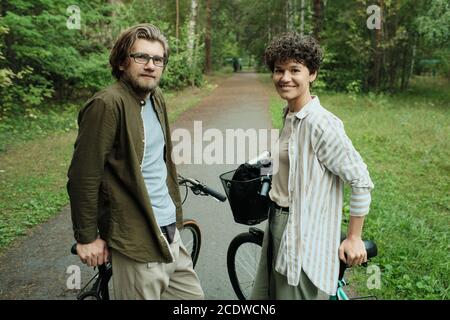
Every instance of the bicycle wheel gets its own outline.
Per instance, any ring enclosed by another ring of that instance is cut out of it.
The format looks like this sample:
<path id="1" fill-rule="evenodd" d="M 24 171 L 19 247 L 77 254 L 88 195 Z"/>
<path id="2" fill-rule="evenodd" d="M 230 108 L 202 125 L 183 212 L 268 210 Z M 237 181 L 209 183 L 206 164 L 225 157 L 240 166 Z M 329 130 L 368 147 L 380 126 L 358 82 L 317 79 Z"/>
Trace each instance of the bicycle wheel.
<path id="1" fill-rule="evenodd" d="M 194 268 L 195 266 L 199 255 L 201 244 L 201 235 L 200 228 L 195 220 L 191 219 L 185 219 L 183 222 L 183 228 L 180 233 L 180 236 L 183 244 L 191 256 Z"/>
<path id="2" fill-rule="evenodd" d="M 263 231 L 252 227 L 249 232 L 240 234 L 233 239 L 228 249 L 227 256 L 227 264 L 228 272 L 232 286 L 239 300 L 247 300 L 251 294 L 253 288 L 261 252 L 263 237 Z"/>
<path id="3" fill-rule="evenodd" d="M 78 300 L 102 300 L 97 294 L 89 292 L 83 294 L 78 297 Z"/>
<path id="4" fill-rule="evenodd" d="M 106 264 L 108 265 L 103 265 L 99 266 L 99 271 L 88 283 L 77 296 L 77 300 L 110 300 L 109 289 L 109 282 L 111 278 L 112 274 L 112 267 L 111 263 Z M 93 280 L 94 282 L 88 291 L 87 288 Z"/>

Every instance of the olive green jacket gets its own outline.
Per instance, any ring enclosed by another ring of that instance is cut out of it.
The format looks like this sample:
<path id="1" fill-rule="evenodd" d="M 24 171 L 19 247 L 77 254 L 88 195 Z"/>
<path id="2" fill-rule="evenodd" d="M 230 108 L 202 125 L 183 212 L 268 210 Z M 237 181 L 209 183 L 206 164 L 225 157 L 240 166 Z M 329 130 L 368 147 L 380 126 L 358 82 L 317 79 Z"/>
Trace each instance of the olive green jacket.
<path id="1" fill-rule="evenodd" d="M 173 258 L 168 243 L 156 222 L 141 170 L 144 153 L 144 132 L 141 111 L 146 102 L 136 96 L 129 85 L 122 80 L 93 95 L 77 116 L 79 129 L 74 149 L 73 157 L 68 173 L 67 189 L 70 199 L 73 228 L 76 241 L 83 244 L 91 243 L 99 236 L 107 242 L 108 246 L 139 262 L 172 262 Z M 167 184 L 170 195 L 176 207 L 176 219 L 178 229 L 182 224 L 182 209 L 175 165 L 171 158 L 172 146 L 165 102 L 160 89 L 156 88 L 151 94 L 151 99 L 163 131 L 165 140 L 165 149 L 164 156 L 167 169 Z"/>

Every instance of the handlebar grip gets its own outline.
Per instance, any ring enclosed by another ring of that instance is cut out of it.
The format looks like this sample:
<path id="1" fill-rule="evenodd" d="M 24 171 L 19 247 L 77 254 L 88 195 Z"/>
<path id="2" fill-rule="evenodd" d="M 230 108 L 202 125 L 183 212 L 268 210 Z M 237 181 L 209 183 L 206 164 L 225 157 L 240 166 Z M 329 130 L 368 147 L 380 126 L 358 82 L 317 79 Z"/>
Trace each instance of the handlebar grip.
<path id="1" fill-rule="evenodd" d="M 223 202 L 227 199 L 226 196 L 206 186 L 202 186 L 204 187 L 202 188 L 204 192 L 212 196 L 222 202 Z"/>
<path id="2" fill-rule="evenodd" d="M 71 248 L 71 253 L 75 255 L 78 255 L 76 247 L 77 247 L 77 243 L 75 243 Z"/>
<path id="3" fill-rule="evenodd" d="M 368 260 L 376 256 L 377 256 L 378 251 L 377 246 L 374 241 L 367 240 L 363 240 L 367 254 L 367 258 Z M 346 268 L 347 268 L 347 264 L 341 260 L 339 260 L 340 264 L 339 279 L 342 279 L 343 276 Z M 341 233 L 341 243 L 346 237 L 345 233 Z M 363 266 L 367 266 L 367 262 L 362 264 Z M 345 253 L 345 259 L 347 259 L 347 255 Z"/>
<path id="4" fill-rule="evenodd" d="M 367 254 L 367 258 L 369 259 L 374 257 L 377 256 L 378 251 L 377 248 L 376 244 L 373 241 L 367 240 L 362 241 L 364 242 L 365 247 Z"/>

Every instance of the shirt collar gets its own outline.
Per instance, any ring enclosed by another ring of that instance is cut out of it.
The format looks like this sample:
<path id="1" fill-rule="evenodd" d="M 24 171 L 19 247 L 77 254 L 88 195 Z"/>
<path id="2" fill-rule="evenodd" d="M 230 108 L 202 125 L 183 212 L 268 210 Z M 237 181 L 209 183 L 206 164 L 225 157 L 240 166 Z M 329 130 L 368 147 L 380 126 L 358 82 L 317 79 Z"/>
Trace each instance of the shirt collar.
<path id="1" fill-rule="evenodd" d="M 317 108 L 317 106 L 320 106 L 320 102 L 318 96 L 310 96 L 313 98 L 298 112 L 297 112 L 295 116 L 300 119 L 302 119 L 306 117 L 314 108 Z M 283 111 L 284 111 L 284 116 L 286 117 L 287 114 L 289 109 L 288 110 L 288 106 L 286 106 Z"/>

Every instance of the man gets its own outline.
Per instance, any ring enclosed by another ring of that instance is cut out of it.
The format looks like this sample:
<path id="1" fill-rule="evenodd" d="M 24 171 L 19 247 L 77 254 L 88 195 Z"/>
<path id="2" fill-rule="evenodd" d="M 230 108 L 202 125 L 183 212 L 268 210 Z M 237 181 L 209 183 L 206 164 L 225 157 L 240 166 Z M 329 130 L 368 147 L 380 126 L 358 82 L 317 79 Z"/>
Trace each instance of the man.
<path id="1" fill-rule="evenodd" d="M 111 52 L 110 61 L 113 76 L 119 81 L 94 95 L 81 110 L 78 118 L 79 130 L 69 171 L 67 188 L 70 198 L 74 233 L 80 259 L 89 266 L 97 266 L 109 261 L 110 250 L 113 269 L 113 286 L 116 299 L 203 299 L 204 295 L 189 255 L 181 242 L 178 230 L 182 225 L 182 211 L 176 169 L 171 157 L 172 146 L 164 98 L 158 84 L 168 60 L 168 43 L 163 34 L 154 25 L 142 24 L 130 28 L 120 35 Z"/>

